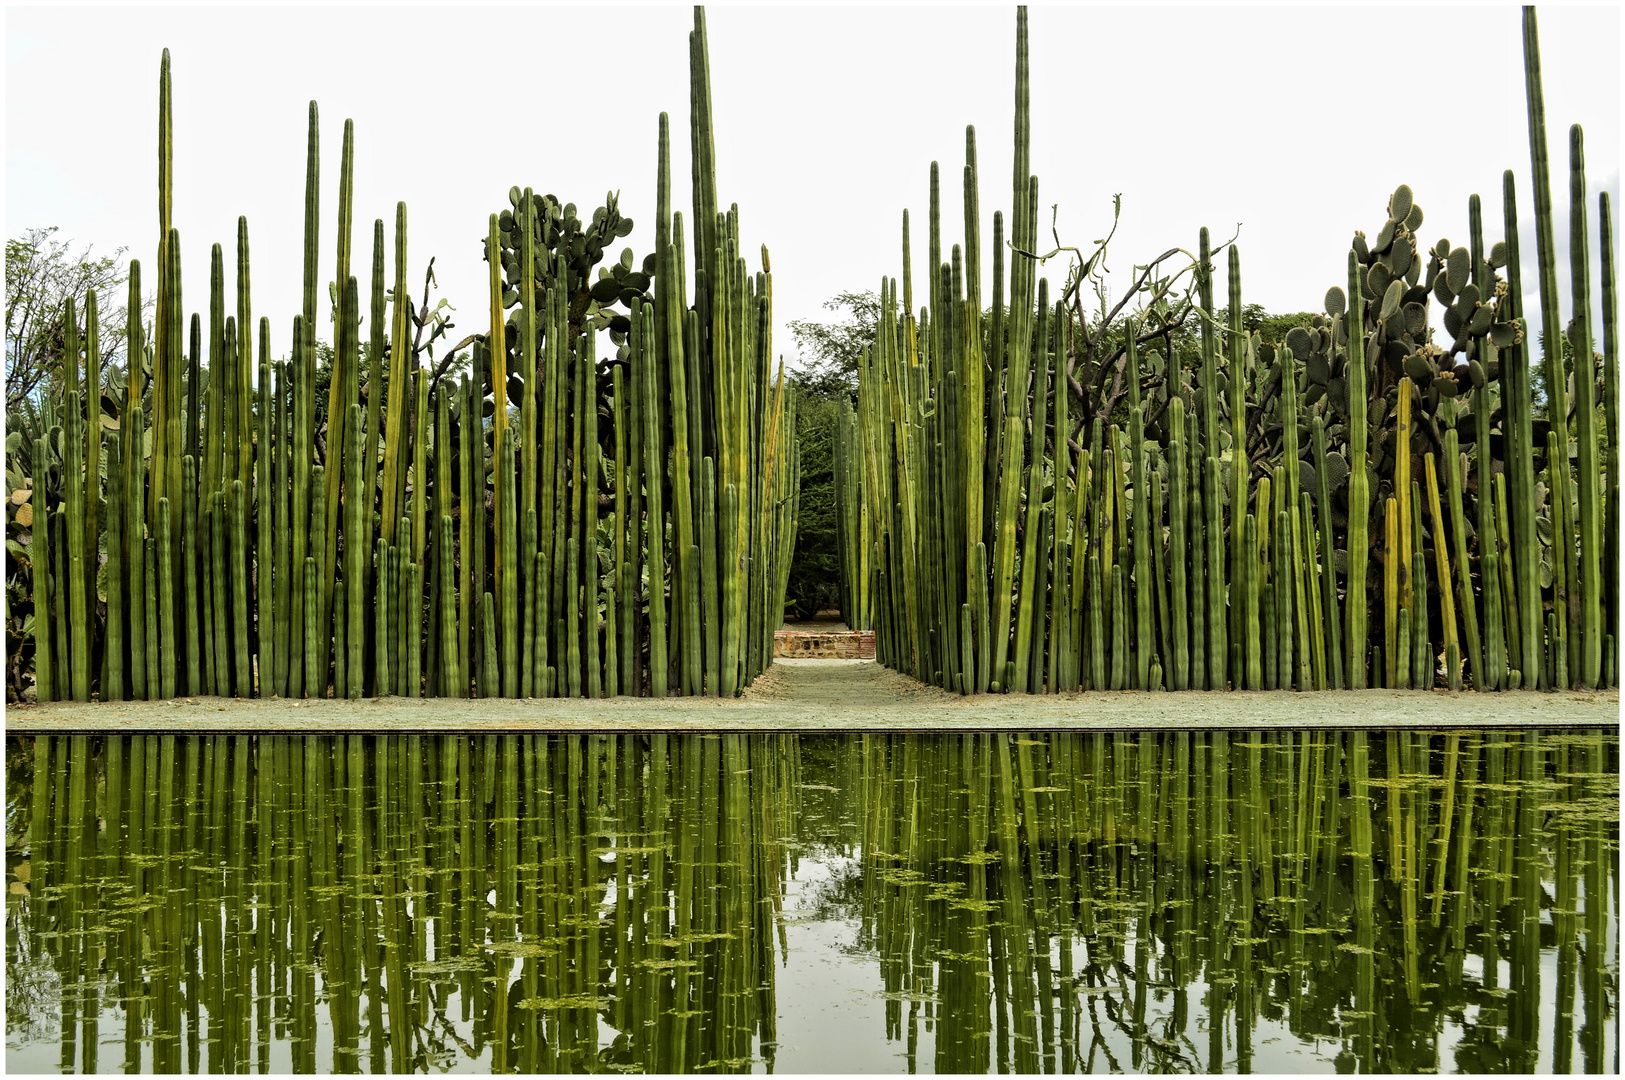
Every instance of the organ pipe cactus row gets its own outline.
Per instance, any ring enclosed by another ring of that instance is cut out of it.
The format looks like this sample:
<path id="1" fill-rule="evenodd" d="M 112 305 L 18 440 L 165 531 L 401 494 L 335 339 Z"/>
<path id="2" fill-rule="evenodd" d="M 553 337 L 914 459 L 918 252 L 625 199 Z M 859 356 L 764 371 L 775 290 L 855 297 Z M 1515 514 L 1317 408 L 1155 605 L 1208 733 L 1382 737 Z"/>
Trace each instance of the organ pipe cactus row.
<path id="1" fill-rule="evenodd" d="M 422 366 L 407 283 L 407 211 L 395 207 L 393 312 L 385 288 L 385 222 L 374 222 L 371 278 L 352 276 L 354 125 L 344 122 L 330 296 L 333 346 L 325 393 L 317 396 L 320 275 L 319 114 L 311 102 L 307 137 L 302 299 L 287 360 L 272 359 L 270 323 L 261 318 L 255 356 L 247 220 L 239 218 L 233 297 L 221 245 L 213 245 L 208 320 L 192 315 L 190 349 L 184 351 L 179 234 L 174 230 L 170 55 L 160 68 L 158 299 L 149 341 L 140 323 L 140 264 L 131 263 L 130 370 L 122 374 L 123 400 L 104 405 L 96 298 L 65 312 L 64 385 L 27 441 L 8 443 L 8 472 L 31 478 L 27 551 L 32 577 L 32 666 L 38 700 L 155 698 L 189 694 L 247 697 L 737 694 L 770 664 L 794 542 L 799 471 L 792 400 L 772 361 L 772 287 L 766 248 L 754 273 L 739 249 L 739 208 L 719 204 L 704 9 L 697 9 L 689 40 L 691 125 L 695 155 L 693 218 L 672 210 L 668 117 L 659 116 L 656 249 L 639 263 L 629 248 L 605 262 L 610 243 L 633 232 L 613 193 L 588 221 L 554 197 L 516 188 L 487 229 L 491 325 L 474 340 L 472 372 L 459 382 Z"/>
<path id="2" fill-rule="evenodd" d="M 1519 239 L 1511 172 L 1504 177 L 1504 240 L 1486 244 L 1480 197 L 1470 198 L 1468 243 L 1423 240 L 1424 215 L 1410 186 L 1399 185 L 1376 234 L 1354 233 L 1344 282 L 1326 292 L 1325 310 L 1274 343 L 1243 325 L 1240 249 L 1202 234 L 1185 270 L 1163 271 L 1179 248 L 1144 267 L 1114 309 L 1097 275 L 1106 245 L 1075 259 L 1053 307 L 1045 280 L 1035 227 L 1037 179 L 1029 174 L 1028 14 L 1018 9 L 1010 244 L 994 213 L 993 308 L 984 321 L 978 283 L 968 290 L 959 247 L 945 260 L 938 165 L 931 165 L 928 304 L 913 310 L 908 215 L 904 216 L 902 281 L 883 279 L 881 325 L 859 364 L 857 406 L 838 421 L 835 441 L 843 604 L 855 625 L 873 625 L 882 662 L 950 690 L 1451 688 L 1589 688 L 1617 681 L 1617 547 L 1617 342 L 1611 221 L 1606 194 L 1599 202 L 1604 312 L 1592 315 L 1584 138 L 1577 126 L 1569 134 L 1572 321 L 1561 349 L 1552 211 L 1535 13 L 1525 8 L 1524 35 L 1543 333 L 1535 339 L 1520 312 Z M 966 132 L 964 251 L 981 245 L 974 131 Z M 1187 360 L 1174 351 L 1175 330 L 1189 317 L 1199 323 L 1200 352 Z M 1529 341 L 1543 342 L 1545 401 L 1531 384 Z M 1228 263 L 1228 306 L 1214 308 L 1218 254 Z M 1592 351 L 1599 320 L 1604 352 Z M 1095 289 L 1098 311 L 1080 300 Z"/>

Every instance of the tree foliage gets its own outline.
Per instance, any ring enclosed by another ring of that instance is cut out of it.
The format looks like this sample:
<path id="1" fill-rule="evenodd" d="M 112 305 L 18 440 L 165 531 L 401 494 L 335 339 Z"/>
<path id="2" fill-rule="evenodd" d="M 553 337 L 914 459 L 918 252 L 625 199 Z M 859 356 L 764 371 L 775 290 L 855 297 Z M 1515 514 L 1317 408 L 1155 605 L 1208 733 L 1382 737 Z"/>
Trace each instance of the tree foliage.
<path id="1" fill-rule="evenodd" d="M 809 619 L 822 610 L 839 608 L 840 556 L 837 537 L 834 474 L 835 417 L 839 402 L 837 397 L 798 387 L 796 422 L 800 451 L 801 473 L 796 545 L 789 576 L 786 601 L 796 618 Z"/>
<path id="2" fill-rule="evenodd" d="M 863 349 L 874 343 L 881 310 L 880 298 L 873 290 L 861 292 L 845 291 L 824 302 L 825 310 L 843 313 L 843 317 L 832 321 L 790 320 L 788 326 L 796 341 L 803 368 L 795 379 L 804 390 L 829 398 L 843 390 L 856 392 L 859 357 Z"/>
<path id="3" fill-rule="evenodd" d="M 60 388 L 65 337 L 64 304 L 71 297 L 83 321 L 87 295 L 93 290 L 97 295 L 99 312 L 99 339 L 104 372 L 124 366 L 128 267 L 122 246 L 109 256 L 93 256 L 91 244 L 76 252 L 72 241 L 56 238 L 57 227 L 30 228 L 20 236 L 6 240 L 6 393 L 8 410 L 16 408 L 26 399 Z"/>
<path id="4" fill-rule="evenodd" d="M 846 291 L 826 301 L 822 306 L 840 317 L 829 321 L 793 320 L 788 323 L 804 367 L 790 376 L 798 394 L 797 429 L 802 468 L 796 549 L 790 572 L 787 601 L 798 618 L 810 618 L 821 610 L 839 608 L 840 558 L 837 533 L 834 479 L 834 427 L 840 397 L 855 398 L 859 357 L 864 348 L 874 344 L 881 308 L 877 293 Z"/>

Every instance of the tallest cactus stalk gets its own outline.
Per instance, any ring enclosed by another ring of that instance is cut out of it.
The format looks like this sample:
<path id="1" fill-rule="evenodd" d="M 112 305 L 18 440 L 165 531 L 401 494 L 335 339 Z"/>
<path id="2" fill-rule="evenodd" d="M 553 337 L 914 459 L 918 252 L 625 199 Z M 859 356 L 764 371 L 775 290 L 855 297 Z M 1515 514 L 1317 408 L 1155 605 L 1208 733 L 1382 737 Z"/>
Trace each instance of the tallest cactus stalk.
<path id="1" fill-rule="evenodd" d="M 718 272 L 715 256 L 719 240 L 715 226 L 718 208 L 715 173 L 715 154 L 713 134 L 708 42 L 703 5 L 694 7 L 694 28 L 690 35 L 691 121 L 694 228 L 697 268 L 703 271 L 709 287 L 715 292 Z M 691 393 L 700 394 L 700 387 L 689 387 Z M 704 446 L 695 448 L 698 454 L 704 454 Z"/>
<path id="2" fill-rule="evenodd" d="M 304 632 L 315 621 L 304 610 L 305 599 L 311 594 L 306 583 L 308 531 L 293 524 L 306 520 L 311 499 L 310 484 L 313 456 L 315 327 L 319 193 L 319 114 L 315 100 L 309 106 L 304 227 L 303 310 L 294 347 L 294 428 L 290 463 L 292 503 L 290 514 L 291 547 L 291 656 L 301 658 L 305 655 Z M 288 696 L 301 696 L 304 674 L 302 663 L 290 663 Z"/>
<path id="3" fill-rule="evenodd" d="M 341 155 L 336 272 L 334 280 L 334 345 L 327 414 L 327 442 L 329 466 L 326 471 L 326 544 L 321 556 L 322 576 L 320 583 L 322 610 L 318 626 L 325 628 L 332 625 L 333 595 L 336 583 L 339 498 L 349 405 L 357 398 L 357 337 L 359 322 L 346 313 L 346 291 L 350 286 L 352 216 L 353 122 L 346 118 Z"/>
<path id="4" fill-rule="evenodd" d="M 1523 7 L 1523 36 L 1527 110 L 1533 179 L 1542 327 L 1541 338 L 1546 380 L 1547 419 L 1558 450 L 1550 489 L 1565 503 L 1554 507 L 1553 522 L 1554 557 L 1573 562 L 1574 539 L 1566 527 L 1570 515 L 1566 502 L 1570 488 L 1567 380 L 1563 357 L 1548 149 L 1536 14 L 1533 6 Z M 1581 631 L 1580 600 L 1574 573 L 1563 576 L 1567 586 L 1556 598 L 1572 652 Z"/>
<path id="5" fill-rule="evenodd" d="M 1011 326 L 1008 347 L 995 340 L 994 349 L 1005 348 L 1005 427 L 995 560 L 997 567 L 996 591 L 997 617 L 993 625 L 992 658 L 992 680 L 1004 685 L 1010 639 L 1012 599 L 1016 545 L 1016 524 L 1021 485 L 1022 449 L 1030 357 L 1032 260 L 1017 253 L 1011 261 Z M 1015 93 L 1015 126 L 1012 185 L 1012 246 L 1031 252 L 1029 239 L 1031 208 L 1027 196 L 1036 183 L 1028 171 L 1030 156 L 1030 103 L 1027 8 L 1018 6 Z"/>
<path id="6" fill-rule="evenodd" d="M 169 266 L 171 251 L 173 151 L 172 141 L 170 56 L 166 47 L 161 58 L 159 97 L 158 188 L 160 232 L 158 250 L 157 299 L 154 312 L 153 403 L 152 473 L 154 480 L 147 497 L 146 513 L 148 520 L 157 520 L 157 498 L 170 494 L 166 489 L 167 461 L 173 451 L 168 442 L 168 415 L 173 408 L 179 416 L 179 402 L 172 403 L 167 348 L 170 315 Z M 178 505 L 179 499 L 174 497 L 170 505 Z"/>
<path id="7" fill-rule="evenodd" d="M 1602 672 L 1603 632 L 1601 602 L 1604 590 L 1600 553 L 1603 543 L 1616 543 L 1618 538 L 1605 538 L 1600 533 L 1598 434 L 1596 430 L 1595 385 L 1596 378 L 1591 325 L 1589 239 L 1587 220 L 1584 142 L 1580 124 L 1570 129 L 1570 179 L 1572 318 L 1569 332 L 1574 355 L 1576 434 L 1578 446 L 1578 503 L 1580 532 L 1579 589 L 1583 632 L 1579 686 L 1596 688 Z"/>

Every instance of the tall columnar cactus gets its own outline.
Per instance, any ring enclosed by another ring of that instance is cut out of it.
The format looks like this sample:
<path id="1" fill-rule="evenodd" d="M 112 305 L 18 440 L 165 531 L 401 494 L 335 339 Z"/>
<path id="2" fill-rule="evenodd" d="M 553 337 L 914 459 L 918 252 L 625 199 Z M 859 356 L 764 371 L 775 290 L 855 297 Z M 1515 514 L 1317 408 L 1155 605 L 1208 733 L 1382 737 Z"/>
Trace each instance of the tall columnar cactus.
<path id="1" fill-rule="evenodd" d="M 1615 676 L 1607 680 L 1611 685 L 1617 681 L 1620 633 L 1619 550 L 1619 445 L 1618 407 L 1619 386 L 1617 323 L 1617 293 L 1610 194 L 1606 191 L 1599 194 L 1599 213 L 1604 363 L 1603 368 L 1606 460 L 1604 466 L 1606 474 L 1603 579 L 1608 598 L 1604 628 L 1605 634 L 1613 639 L 1613 647 L 1604 650 L 1603 667 Z"/>
<path id="2" fill-rule="evenodd" d="M 1348 259 L 1348 291 L 1347 304 L 1348 346 L 1347 391 L 1350 453 L 1349 466 L 1349 520 L 1347 546 L 1347 573 L 1345 594 L 1348 598 L 1347 666 L 1350 689 L 1365 689 L 1368 684 L 1368 663 L 1367 606 L 1361 599 L 1367 590 L 1368 520 L 1370 501 L 1367 456 L 1367 393 L 1365 381 L 1366 361 L 1364 354 L 1364 299 L 1362 294 L 1357 253 L 1351 250 Z"/>
<path id="3" fill-rule="evenodd" d="M 1562 582 L 1554 600 L 1572 661 L 1579 648 L 1584 634 L 1575 552 L 1577 542 L 1570 503 L 1568 374 L 1563 358 L 1548 146 L 1535 7 L 1526 5 L 1523 11 L 1523 37 L 1526 94 L 1535 210 L 1539 291 L 1541 306 L 1541 339 L 1545 371 L 1548 427 L 1558 451 L 1550 463 L 1553 506 L 1554 572 L 1557 558 L 1564 562 Z M 1591 357 L 1588 337 L 1585 353 L 1576 360 L 1589 370 Z M 1584 217 L 1583 198 L 1578 212 Z M 1576 384 L 1582 380 L 1577 369 Z"/>
<path id="4" fill-rule="evenodd" d="M 1603 644 L 1602 604 L 1605 588 L 1602 576 L 1601 548 L 1615 541 L 1602 536 L 1599 501 L 1600 463 L 1595 400 L 1596 369 L 1592 330 L 1589 246 L 1583 133 L 1578 123 L 1570 129 L 1570 233 L 1572 318 L 1567 335 L 1574 354 L 1575 432 L 1577 441 L 1576 482 L 1578 487 L 1580 640 L 1579 686 L 1595 688 L 1601 675 Z"/>

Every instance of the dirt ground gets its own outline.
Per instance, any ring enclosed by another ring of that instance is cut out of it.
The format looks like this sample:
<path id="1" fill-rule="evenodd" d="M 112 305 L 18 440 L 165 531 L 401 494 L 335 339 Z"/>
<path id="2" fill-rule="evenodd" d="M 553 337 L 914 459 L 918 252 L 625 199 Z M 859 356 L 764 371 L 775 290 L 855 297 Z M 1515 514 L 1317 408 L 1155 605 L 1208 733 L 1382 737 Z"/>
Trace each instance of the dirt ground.
<path id="1" fill-rule="evenodd" d="M 499 731 L 788 731 L 994 729 L 1184 729 L 1619 726 L 1620 706 L 1618 691 L 1496 694 L 1391 691 L 1203 693 L 1086 693 L 1048 696 L 992 695 L 964 697 L 925 685 L 871 661 L 851 660 L 779 660 L 737 699 L 509 699 L 236 700 L 202 697 L 161 702 L 71 703 L 8 707 L 7 732 L 272 732 L 295 733 Z"/>

